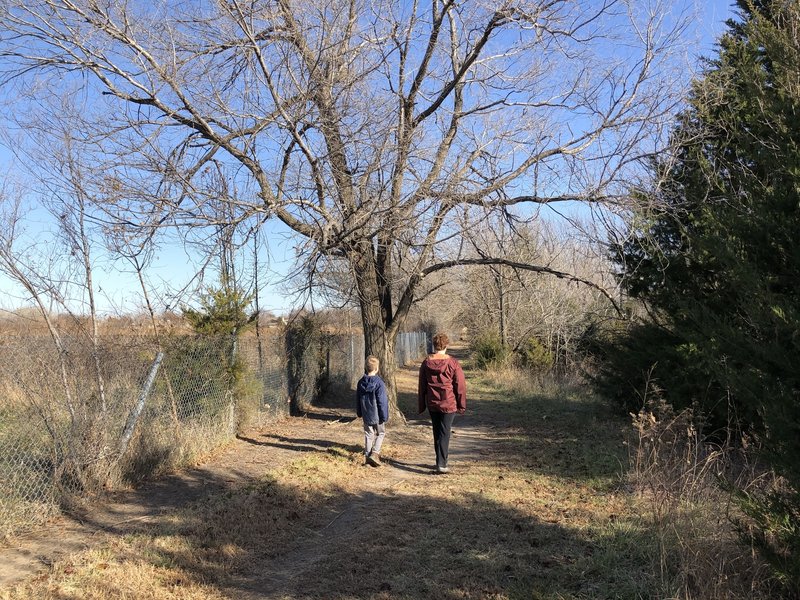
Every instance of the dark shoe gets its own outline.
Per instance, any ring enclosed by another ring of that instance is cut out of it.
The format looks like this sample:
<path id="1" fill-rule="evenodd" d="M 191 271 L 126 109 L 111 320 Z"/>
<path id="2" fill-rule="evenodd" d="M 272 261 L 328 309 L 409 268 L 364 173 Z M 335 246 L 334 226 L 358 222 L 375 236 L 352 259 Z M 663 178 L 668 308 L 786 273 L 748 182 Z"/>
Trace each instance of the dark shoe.
<path id="1" fill-rule="evenodd" d="M 380 455 L 376 453 L 371 453 L 367 458 L 367 462 L 371 465 L 375 467 L 380 467 L 382 464 L 380 460 Z"/>
<path id="2" fill-rule="evenodd" d="M 364 460 L 364 461 L 363 465 L 368 465 L 370 464 L 369 455 L 365 455 Z"/>

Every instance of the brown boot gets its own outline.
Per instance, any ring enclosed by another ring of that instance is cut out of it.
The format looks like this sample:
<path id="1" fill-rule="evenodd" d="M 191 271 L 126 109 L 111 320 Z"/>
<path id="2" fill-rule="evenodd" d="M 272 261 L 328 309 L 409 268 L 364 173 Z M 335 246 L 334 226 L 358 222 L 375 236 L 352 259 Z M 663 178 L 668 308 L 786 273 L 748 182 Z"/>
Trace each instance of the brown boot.
<path id="1" fill-rule="evenodd" d="M 375 467 L 380 467 L 382 464 L 380 459 L 380 455 L 378 453 L 372 452 L 367 458 L 367 462 L 371 465 Z"/>

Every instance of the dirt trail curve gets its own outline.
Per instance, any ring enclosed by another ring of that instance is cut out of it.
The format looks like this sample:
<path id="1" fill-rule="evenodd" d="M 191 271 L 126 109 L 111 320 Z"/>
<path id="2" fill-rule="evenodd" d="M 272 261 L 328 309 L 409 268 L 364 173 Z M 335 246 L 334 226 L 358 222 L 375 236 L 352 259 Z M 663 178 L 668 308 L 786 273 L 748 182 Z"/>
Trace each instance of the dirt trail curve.
<path id="1" fill-rule="evenodd" d="M 384 519 L 375 515 L 394 500 L 404 496 L 413 496 L 414 484 L 426 478 L 458 476 L 459 470 L 468 468 L 467 461 L 478 460 L 481 450 L 489 440 L 489 436 L 480 425 L 464 422 L 454 431 L 450 449 L 452 475 L 439 476 L 434 473 L 432 439 L 428 422 L 414 420 L 403 434 L 405 443 L 413 438 L 419 451 L 413 458 L 400 461 L 385 462 L 379 477 L 372 478 L 360 491 L 357 499 L 331 513 L 329 522 L 318 531 L 309 532 L 292 546 L 291 550 L 268 562 L 261 562 L 250 571 L 242 573 L 232 584 L 231 589 L 235 591 L 235 597 L 251 600 L 276 600 L 295 597 L 292 591 L 302 588 L 304 578 L 313 575 L 323 563 L 339 553 L 345 548 L 371 535 L 381 536 L 383 532 L 375 530 Z M 369 535 L 364 535 L 365 531 L 372 531 Z"/>
<path id="2" fill-rule="evenodd" d="M 69 554 L 100 544 L 108 537 L 143 532 L 159 524 L 159 519 L 191 503 L 245 484 L 310 452 L 323 452 L 332 447 L 355 449 L 363 444 L 360 423 L 350 409 L 321 408 L 305 417 L 287 419 L 242 436 L 202 465 L 149 483 L 134 491 L 117 493 L 107 500 L 90 503 L 78 516 L 57 518 L 43 530 L 16 539 L 0 549 L 0 590 L 33 575 Z M 428 420 L 425 416 L 409 418 L 407 427 L 390 427 L 388 440 L 413 448 L 412 454 L 388 462 L 380 470 L 380 477 L 366 479 L 356 501 L 331 510 L 330 521 L 319 531 L 309 533 L 306 539 L 298 539 L 290 552 L 260 565 L 258 572 L 242 573 L 235 584 L 236 597 L 251 598 L 285 597 L 286 590 L 293 588 L 293 580 L 314 569 L 315 564 L 330 555 L 335 545 L 341 545 L 361 525 L 380 499 L 403 495 L 407 482 L 434 477 L 432 439 Z M 469 414 L 456 420 L 450 451 L 454 474 L 485 453 L 493 438 L 490 427 Z M 416 367 L 398 371 L 400 393 L 415 394 Z M 283 590 L 283 595 L 271 596 L 263 590 Z"/>

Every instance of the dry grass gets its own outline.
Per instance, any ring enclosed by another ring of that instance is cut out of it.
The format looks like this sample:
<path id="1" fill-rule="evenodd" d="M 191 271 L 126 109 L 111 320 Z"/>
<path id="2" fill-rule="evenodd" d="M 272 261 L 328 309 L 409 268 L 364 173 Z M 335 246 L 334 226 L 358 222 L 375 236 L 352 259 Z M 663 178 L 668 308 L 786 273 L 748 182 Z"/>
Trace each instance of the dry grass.
<path id="1" fill-rule="evenodd" d="M 116 489 L 138 484 L 186 466 L 195 464 L 202 459 L 206 459 L 216 450 L 230 442 L 230 433 L 212 420 L 195 419 L 181 424 L 180 428 L 175 428 L 173 423 L 165 421 L 155 421 L 139 429 L 131 444 L 127 457 L 110 474 L 109 485 Z"/>
<path id="2" fill-rule="evenodd" d="M 689 408 L 677 413 L 664 401 L 655 401 L 632 417 L 636 434 L 632 440 L 629 479 L 634 487 L 646 521 L 652 529 L 656 545 L 655 570 L 658 575 L 658 586 L 663 596 L 680 598 L 733 599 L 773 598 L 778 593 L 765 562 L 751 549 L 744 546 L 732 523 L 748 521 L 720 481 L 736 479 L 735 487 L 741 489 L 760 484 L 763 477 L 747 465 L 741 450 L 728 443 L 709 443 L 697 428 L 695 416 Z"/>
<path id="3" fill-rule="evenodd" d="M 410 419 L 408 427 L 394 423 L 389 430 L 383 457 L 393 465 L 378 470 L 362 466 L 360 425 L 324 420 L 337 410 L 331 407 L 316 419 L 294 419 L 263 430 L 254 442 L 293 457 L 287 464 L 267 470 L 258 480 L 174 512 L 129 536 L 111 536 L 98 546 L 58 562 L 45 574 L 0 594 L 3 599 L 76 598 L 251 598 L 496 599 L 638 598 L 665 597 L 664 577 L 654 566 L 660 552 L 652 523 L 640 516 L 644 505 L 625 487 L 623 478 L 625 421 L 611 418 L 602 404 L 578 388 L 537 388 L 518 377 L 502 382 L 470 371 L 470 418 L 456 424 L 452 475 L 431 476 L 432 451 L 428 427 L 414 419 L 416 372 L 408 369 L 399 371 L 400 401 Z"/>

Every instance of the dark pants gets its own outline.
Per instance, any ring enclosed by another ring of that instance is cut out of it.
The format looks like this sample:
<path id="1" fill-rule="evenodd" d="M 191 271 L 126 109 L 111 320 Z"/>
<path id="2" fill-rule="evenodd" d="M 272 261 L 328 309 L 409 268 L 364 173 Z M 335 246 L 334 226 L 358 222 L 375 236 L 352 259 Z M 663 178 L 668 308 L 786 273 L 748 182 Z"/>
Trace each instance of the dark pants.
<path id="1" fill-rule="evenodd" d="M 451 427 L 456 413 L 443 413 L 430 411 L 434 438 L 434 445 L 436 456 L 436 463 L 437 467 L 447 467 L 448 459 L 448 453 L 451 431 Z"/>

